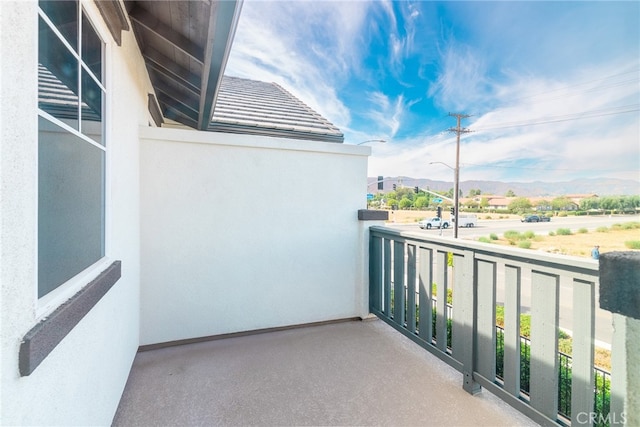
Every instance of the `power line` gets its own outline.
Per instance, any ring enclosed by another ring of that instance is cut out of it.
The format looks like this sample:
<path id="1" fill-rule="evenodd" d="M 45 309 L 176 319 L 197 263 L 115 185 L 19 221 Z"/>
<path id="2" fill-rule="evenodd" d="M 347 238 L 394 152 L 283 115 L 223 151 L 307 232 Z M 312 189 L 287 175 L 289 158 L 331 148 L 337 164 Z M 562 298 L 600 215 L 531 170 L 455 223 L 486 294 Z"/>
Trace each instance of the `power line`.
<path id="1" fill-rule="evenodd" d="M 640 69 L 636 69 L 629 71 L 620 73 L 571 85 L 566 86 L 540 93 L 522 97 L 516 98 L 506 102 L 513 102 L 542 97 L 545 95 L 565 91 L 570 89 L 588 85 L 594 83 L 605 82 L 609 80 L 630 74 L 635 74 L 637 78 L 632 78 L 616 82 L 601 84 L 596 87 L 592 87 L 585 90 L 570 92 L 563 96 L 573 96 L 582 93 L 586 93 L 623 85 L 636 82 L 638 81 L 637 75 Z M 549 100 L 558 99 L 556 98 L 546 99 Z"/>
<path id="2" fill-rule="evenodd" d="M 474 129 L 475 131 L 496 130 L 517 127 L 521 127 L 538 125 L 585 119 L 603 117 L 613 115 L 623 114 L 640 111 L 640 104 L 632 104 L 628 105 L 597 110 L 588 111 L 566 115 L 551 116 L 538 119 L 534 119 L 529 121 L 511 122 L 500 123 L 483 127 L 481 126 Z"/>

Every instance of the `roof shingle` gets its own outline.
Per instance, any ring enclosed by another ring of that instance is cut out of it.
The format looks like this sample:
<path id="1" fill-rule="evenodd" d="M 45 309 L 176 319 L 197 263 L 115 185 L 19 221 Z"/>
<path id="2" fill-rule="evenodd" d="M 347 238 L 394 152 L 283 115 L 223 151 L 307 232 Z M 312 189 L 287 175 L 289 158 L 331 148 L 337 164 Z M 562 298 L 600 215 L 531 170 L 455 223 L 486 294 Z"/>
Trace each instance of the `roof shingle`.
<path id="1" fill-rule="evenodd" d="M 340 130 L 326 119 L 281 87 L 275 83 L 269 83 L 234 77 L 224 76 L 221 85 L 211 123 L 208 130 L 212 131 L 280 137 L 340 143 L 344 142 L 344 136 Z"/>

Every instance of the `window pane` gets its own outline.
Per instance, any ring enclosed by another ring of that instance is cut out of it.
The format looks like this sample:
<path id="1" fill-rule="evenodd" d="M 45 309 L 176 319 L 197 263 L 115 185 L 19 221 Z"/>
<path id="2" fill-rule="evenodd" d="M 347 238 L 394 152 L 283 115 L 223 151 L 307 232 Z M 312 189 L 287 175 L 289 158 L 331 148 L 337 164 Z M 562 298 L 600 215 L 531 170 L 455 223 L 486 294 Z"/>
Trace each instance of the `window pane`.
<path id="1" fill-rule="evenodd" d="M 39 19 L 39 65 L 38 94 L 39 108 L 60 119 L 75 129 L 78 129 L 78 61 L 42 19 Z"/>
<path id="2" fill-rule="evenodd" d="M 82 60 L 94 74 L 101 83 L 102 81 L 102 48 L 103 44 L 90 22 L 83 13 L 82 18 L 82 53 L 81 58 Z"/>
<path id="3" fill-rule="evenodd" d="M 81 132 L 104 146 L 102 136 L 102 106 L 103 94 L 101 89 L 93 78 L 83 68 L 82 73 L 82 127 Z"/>
<path id="4" fill-rule="evenodd" d="M 39 116 L 39 144 L 38 255 L 38 296 L 42 297 L 103 257 L 105 253 L 104 236 L 104 195 L 105 151 L 64 130 L 45 119 Z"/>
<path id="5" fill-rule="evenodd" d="M 77 0 L 67 1 L 62 1 L 40 0 L 39 5 L 42 10 L 66 39 L 76 52 L 78 51 L 78 4 Z"/>

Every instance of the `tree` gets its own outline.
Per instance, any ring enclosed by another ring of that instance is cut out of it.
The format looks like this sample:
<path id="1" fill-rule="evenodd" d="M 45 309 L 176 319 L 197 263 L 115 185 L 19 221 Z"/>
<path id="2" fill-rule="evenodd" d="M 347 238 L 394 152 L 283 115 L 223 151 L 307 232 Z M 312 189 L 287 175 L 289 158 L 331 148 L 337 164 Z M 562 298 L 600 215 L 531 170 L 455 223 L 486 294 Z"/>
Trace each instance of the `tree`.
<path id="1" fill-rule="evenodd" d="M 510 189 L 506 192 L 505 197 L 516 197 L 516 194 Z"/>
<path id="2" fill-rule="evenodd" d="M 479 189 L 470 189 L 468 193 L 468 197 L 473 197 L 477 196 L 481 194 L 481 190 Z"/>
<path id="3" fill-rule="evenodd" d="M 552 209 L 551 208 L 551 203 L 547 200 L 539 200 L 535 205 L 538 211 L 539 210 L 544 211 Z"/>
<path id="4" fill-rule="evenodd" d="M 399 206 L 400 209 L 408 209 L 412 207 L 414 202 L 407 197 L 403 197 L 400 201 L 398 206 Z"/>
<path id="5" fill-rule="evenodd" d="M 422 209 L 428 206 L 429 204 L 429 198 L 424 195 L 420 195 L 415 199 L 414 203 L 414 207 L 418 209 Z"/>
<path id="6" fill-rule="evenodd" d="M 519 212 L 521 213 L 531 209 L 531 204 L 528 198 L 523 197 L 519 197 L 510 202 L 508 209 L 512 211 L 513 212 Z"/>
<path id="7" fill-rule="evenodd" d="M 489 199 L 487 197 L 483 197 L 481 198 L 480 207 L 483 209 L 485 209 L 489 207 Z"/>
<path id="8" fill-rule="evenodd" d="M 555 210 L 568 210 L 573 204 L 573 203 L 569 198 L 565 197 L 558 197 L 554 199 L 553 199 L 551 203 L 552 208 Z"/>
<path id="9" fill-rule="evenodd" d="M 587 198 L 580 201 L 580 209 L 585 211 L 594 209 L 595 210 L 600 209 L 600 202 L 598 198 L 592 198 L 594 197 L 590 198 Z"/>

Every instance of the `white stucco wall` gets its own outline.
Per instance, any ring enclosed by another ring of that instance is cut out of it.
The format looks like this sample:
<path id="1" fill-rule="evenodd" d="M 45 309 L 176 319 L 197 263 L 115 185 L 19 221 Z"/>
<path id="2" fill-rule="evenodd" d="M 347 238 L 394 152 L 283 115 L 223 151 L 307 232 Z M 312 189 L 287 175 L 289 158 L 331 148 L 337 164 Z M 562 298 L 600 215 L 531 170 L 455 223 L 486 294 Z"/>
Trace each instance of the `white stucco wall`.
<path id="1" fill-rule="evenodd" d="M 274 138 L 206 133 L 185 130 L 141 128 L 142 257 L 141 263 L 141 345 L 250 330 L 360 316 L 362 312 L 363 282 L 362 232 L 356 210 L 366 208 L 368 147 Z"/>
<path id="2" fill-rule="evenodd" d="M 146 74 L 132 32 L 123 33 L 123 45 L 120 49 L 113 41 L 92 1 L 83 2 L 99 32 L 107 42 L 107 86 L 112 95 L 108 100 L 107 116 L 112 124 L 108 127 L 107 228 L 107 265 L 114 260 L 122 260 L 122 277 L 104 297 L 54 350 L 30 376 L 20 377 L 18 365 L 19 346 L 23 336 L 46 315 L 37 299 L 37 131 L 37 52 L 38 34 L 37 1 L 0 1 L 0 100 L 0 263 L 0 425 L 109 425 L 114 414 L 138 345 L 139 317 L 139 242 L 138 127 L 148 123 Z M 100 271 L 93 271 L 88 275 L 94 277 Z M 62 302 L 58 299 L 51 308 Z"/>

